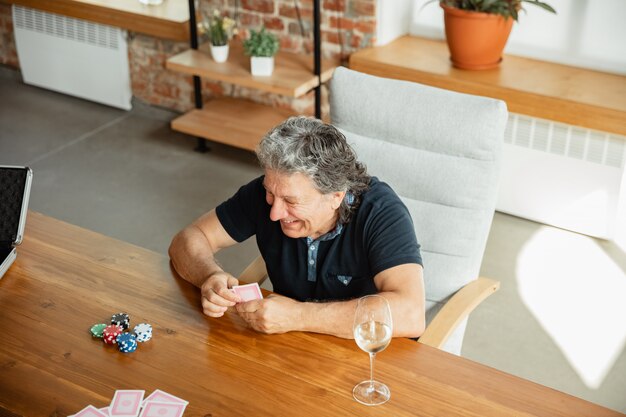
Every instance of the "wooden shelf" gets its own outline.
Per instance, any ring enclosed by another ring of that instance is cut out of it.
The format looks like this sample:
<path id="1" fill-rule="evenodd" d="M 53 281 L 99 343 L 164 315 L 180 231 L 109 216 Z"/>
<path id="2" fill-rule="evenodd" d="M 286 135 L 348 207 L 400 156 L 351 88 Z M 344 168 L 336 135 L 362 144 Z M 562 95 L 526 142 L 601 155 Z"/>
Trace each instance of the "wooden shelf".
<path id="1" fill-rule="evenodd" d="M 313 73 L 313 58 L 307 55 L 279 52 L 275 58 L 275 68 L 273 74 L 268 77 L 253 77 L 250 72 L 249 57 L 244 55 L 241 42 L 231 42 L 228 61 L 224 63 L 217 63 L 211 58 L 208 44 L 201 45 L 198 50 L 189 50 L 167 59 L 166 68 L 179 72 L 234 84 L 263 91 L 269 92 L 291 97 L 300 97 L 318 85 L 318 79 Z M 322 82 L 329 81 L 336 66 L 329 61 L 322 61 L 323 70 L 321 76 Z"/>
<path id="2" fill-rule="evenodd" d="M 507 102 L 509 111 L 626 136 L 626 76 L 617 75 L 507 55 L 497 69 L 482 71 L 471 71 L 456 69 L 451 66 L 447 46 L 444 41 L 436 41 L 410 36 L 405 36 L 385 46 L 365 49 L 352 54 L 350 58 L 350 67 L 355 70 L 384 77 L 407 80 L 451 90 L 501 99 Z"/>
<path id="3" fill-rule="evenodd" d="M 193 110 L 177 118 L 171 122 L 172 129 L 180 132 L 236 147 L 253 151 L 262 138 L 269 130 L 289 117 L 296 114 L 289 110 L 275 108 L 243 100 L 224 97 L 212 100 L 206 103 L 202 109 Z"/>
<path id="4" fill-rule="evenodd" d="M 189 41 L 189 13 L 187 0 L 165 0 L 159 5 L 145 5 L 136 0 L 0 0 L 5 3 L 19 5 L 52 13 L 68 16 L 117 27 L 162 38 L 183 41 Z"/>

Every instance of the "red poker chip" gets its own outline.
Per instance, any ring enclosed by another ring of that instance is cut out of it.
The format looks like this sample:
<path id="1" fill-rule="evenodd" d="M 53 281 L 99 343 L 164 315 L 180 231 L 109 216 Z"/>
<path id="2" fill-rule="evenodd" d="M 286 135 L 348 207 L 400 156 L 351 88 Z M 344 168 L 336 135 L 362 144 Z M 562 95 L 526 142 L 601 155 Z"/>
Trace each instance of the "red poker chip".
<path id="1" fill-rule="evenodd" d="M 117 336 L 121 334 L 123 330 L 122 326 L 116 325 L 108 325 L 103 331 L 103 339 L 104 343 L 109 344 L 115 344 Z"/>

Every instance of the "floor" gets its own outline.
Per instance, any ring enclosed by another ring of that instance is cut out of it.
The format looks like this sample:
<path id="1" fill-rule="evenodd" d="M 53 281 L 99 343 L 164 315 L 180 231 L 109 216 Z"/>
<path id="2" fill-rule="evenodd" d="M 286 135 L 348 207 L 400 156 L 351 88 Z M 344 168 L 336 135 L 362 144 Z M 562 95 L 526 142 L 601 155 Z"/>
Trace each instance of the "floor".
<path id="1" fill-rule="evenodd" d="M 261 173 L 252 154 L 216 144 L 206 155 L 194 152 L 195 139 L 169 130 L 168 123 L 175 113 L 135 102 L 133 110 L 127 112 L 23 84 L 19 72 L 0 66 L 0 165 L 28 165 L 35 173 L 30 202 L 31 209 L 164 254 L 172 236 L 184 226 L 228 197 L 240 186 Z M 485 301 L 471 316 L 464 343 L 463 356 L 496 368 L 626 413 L 626 311 L 622 305 L 626 294 L 626 253 L 614 243 L 591 238 L 496 212 L 480 274 L 502 281 L 500 291 Z M 224 251 L 219 258 L 225 268 L 236 275 L 259 252 L 250 240 L 237 249 Z M 549 250 L 550 259 L 541 257 Z"/>

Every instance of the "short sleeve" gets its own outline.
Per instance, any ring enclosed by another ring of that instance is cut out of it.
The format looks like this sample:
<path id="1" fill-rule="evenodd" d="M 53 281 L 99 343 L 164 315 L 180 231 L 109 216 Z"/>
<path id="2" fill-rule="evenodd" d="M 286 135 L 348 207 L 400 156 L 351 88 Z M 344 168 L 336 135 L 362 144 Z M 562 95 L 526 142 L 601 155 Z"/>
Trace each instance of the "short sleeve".
<path id="1" fill-rule="evenodd" d="M 408 210 L 398 197 L 393 198 L 373 209 L 365 232 L 367 244 L 366 245 L 371 269 L 374 276 L 387 269 L 407 263 L 416 263 L 422 265 L 422 259 L 420 251 L 420 246 L 415 235 L 414 226 Z"/>
<path id="2" fill-rule="evenodd" d="M 221 224 L 230 236 L 237 242 L 241 242 L 256 234 L 257 230 L 258 217 L 261 212 L 262 205 L 265 204 L 265 192 L 263 186 L 263 176 L 258 178 L 243 186 L 230 198 L 216 207 L 216 214 Z"/>

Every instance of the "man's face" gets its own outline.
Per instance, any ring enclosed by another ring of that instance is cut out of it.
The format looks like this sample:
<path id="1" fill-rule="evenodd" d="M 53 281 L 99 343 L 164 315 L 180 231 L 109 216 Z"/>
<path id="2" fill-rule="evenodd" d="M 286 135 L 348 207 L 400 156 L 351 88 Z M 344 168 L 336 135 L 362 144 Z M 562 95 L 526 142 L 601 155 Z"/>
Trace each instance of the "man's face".
<path id="1" fill-rule="evenodd" d="M 338 217 L 337 210 L 346 192 L 338 192 L 327 194 L 322 194 L 316 189 L 312 180 L 307 176 L 299 173 L 287 174 L 268 169 L 267 168 L 263 184 L 266 191 L 266 202 L 272 206 L 269 217 L 273 221 L 280 221 L 281 229 L 285 235 L 292 238 L 311 237 L 315 239 L 324 234 L 334 229 Z"/>

